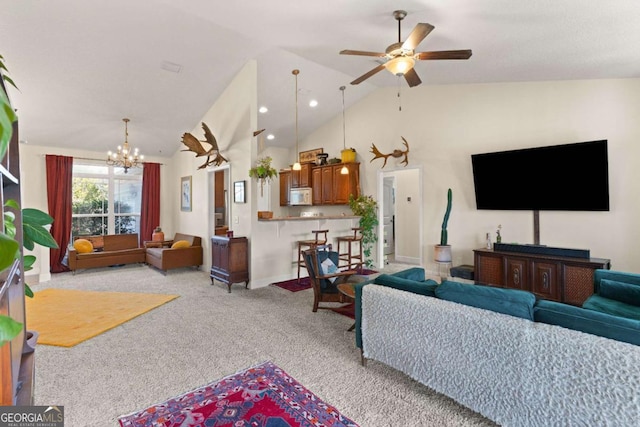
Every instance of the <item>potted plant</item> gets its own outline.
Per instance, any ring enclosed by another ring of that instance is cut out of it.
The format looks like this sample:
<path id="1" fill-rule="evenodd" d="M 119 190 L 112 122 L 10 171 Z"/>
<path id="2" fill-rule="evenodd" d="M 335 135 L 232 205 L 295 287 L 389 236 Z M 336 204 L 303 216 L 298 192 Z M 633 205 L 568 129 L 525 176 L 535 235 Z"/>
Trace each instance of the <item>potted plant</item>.
<path id="1" fill-rule="evenodd" d="M 377 240 L 377 236 L 375 232 L 375 228 L 378 224 L 377 211 L 377 203 L 372 196 L 367 196 L 361 195 L 355 198 L 350 194 L 349 201 L 349 205 L 354 215 L 360 216 L 359 225 L 361 229 L 363 252 L 365 259 L 364 261 L 366 266 L 370 268 L 373 267 L 373 261 L 371 258 L 371 249 Z"/>
<path id="2" fill-rule="evenodd" d="M 256 166 L 252 167 L 249 171 L 249 176 L 257 179 L 260 183 L 261 192 L 261 196 L 263 196 L 263 187 L 265 182 L 277 176 L 278 174 L 276 169 L 271 166 L 272 159 L 270 156 L 266 156 L 257 160 Z"/>
<path id="3" fill-rule="evenodd" d="M 447 205 L 442 224 L 441 231 L 440 245 L 435 245 L 434 250 L 434 260 L 437 262 L 451 262 L 452 258 L 451 247 L 448 243 L 448 233 L 447 226 L 451 210 L 452 204 L 452 191 L 449 187 L 447 194 Z"/>

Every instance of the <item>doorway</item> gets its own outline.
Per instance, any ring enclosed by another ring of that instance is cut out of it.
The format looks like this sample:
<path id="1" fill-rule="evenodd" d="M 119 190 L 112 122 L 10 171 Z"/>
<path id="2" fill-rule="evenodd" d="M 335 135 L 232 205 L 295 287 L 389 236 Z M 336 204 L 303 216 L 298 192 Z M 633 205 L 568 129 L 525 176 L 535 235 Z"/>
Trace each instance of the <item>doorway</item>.
<path id="1" fill-rule="evenodd" d="M 231 214 L 230 193 L 230 165 L 225 165 L 220 167 L 210 170 L 208 175 L 209 183 L 209 219 L 209 235 L 225 235 L 229 227 Z"/>
<path id="2" fill-rule="evenodd" d="M 378 243 L 377 251 L 379 268 L 384 268 L 387 262 L 415 265 L 423 265 L 423 172 L 422 167 L 407 168 L 390 171 L 378 171 L 378 179 L 379 209 L 378 214 L 379 218 Z"/>

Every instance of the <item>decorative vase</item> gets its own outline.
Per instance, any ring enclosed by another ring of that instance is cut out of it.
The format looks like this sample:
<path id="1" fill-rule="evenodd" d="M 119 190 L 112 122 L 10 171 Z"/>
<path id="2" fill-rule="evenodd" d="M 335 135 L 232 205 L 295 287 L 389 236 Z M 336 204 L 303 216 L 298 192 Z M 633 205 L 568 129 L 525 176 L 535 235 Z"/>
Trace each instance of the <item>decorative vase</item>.
<path id="1" fill-rule="evenodd" d="M 164 233 L 158 225 L 152 234 L 152 241 L 157 241 L 161 242 L 164 241 Z"/>
<path id="2" fill-rule="evenodd" d="M 451 262 L 452 258 L 451 245 L 434 245 L 434 260 L 437 262 Z"/>

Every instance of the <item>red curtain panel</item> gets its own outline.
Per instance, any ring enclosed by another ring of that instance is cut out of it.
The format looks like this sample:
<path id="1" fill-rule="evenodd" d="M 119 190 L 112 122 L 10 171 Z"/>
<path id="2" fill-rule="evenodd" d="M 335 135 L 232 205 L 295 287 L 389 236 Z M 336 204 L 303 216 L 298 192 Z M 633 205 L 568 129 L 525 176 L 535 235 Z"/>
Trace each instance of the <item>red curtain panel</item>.
<path id="1" fill-rule="evenodd" d="M 70 238 L 72 221 L 72 179 L 73 157 L 50 155 L 46 155 L 46 169 L 47 183 L 48 205 L 49 214 L 54 220 L 50 231 L 53 237 L 58 244 L 59 248 L 50 250 L 50 272 L 55 273 L 69 271 L 68 267 L 62 263 L 66 253 Z"/>
<path id="2" fill-rule="evenodd" d="M 152 240 L 152 234 L 155 228 L 160 225 L 160 164 L 156 163 L 144 163 L 143 169 L 142 190 L 140 229 L 140 246 L 143 246 L 143 242 Z"/>

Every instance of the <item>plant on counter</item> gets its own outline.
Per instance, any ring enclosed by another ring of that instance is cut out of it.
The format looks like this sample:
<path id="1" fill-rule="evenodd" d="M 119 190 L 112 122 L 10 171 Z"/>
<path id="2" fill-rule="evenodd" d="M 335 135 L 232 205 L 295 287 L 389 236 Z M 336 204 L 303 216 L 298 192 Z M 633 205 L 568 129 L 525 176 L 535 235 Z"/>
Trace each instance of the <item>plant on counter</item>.
<path id="1" fill-rule="evenodd" d="M 262 197 L 263 193 L 263 186 L 266 181 L 271 179 L 277 176 L 278 174 L 277 170 L 271 166 L 272 159 L 270 156 L 266 156 L 257 160 L 256 165 L 249 170 L 249 176 L 256 179 L 260 181 L 261 195 Z"/>
<path id="2" fill-rule="evenodd" d="M 379 224 L 377 216 L 377 201 L 371 196 L 360 195 L 356 199 L 350 194 L 349 201 L 349 205 L 354 215 L 360 216 L 359 225 L 361 229 L 363 250 L 365 265 L 370 268 L 373 267 L 373 261 L 371 258 L 371 251 L 373 246 L 378 239 L 374 228 Z"/>

